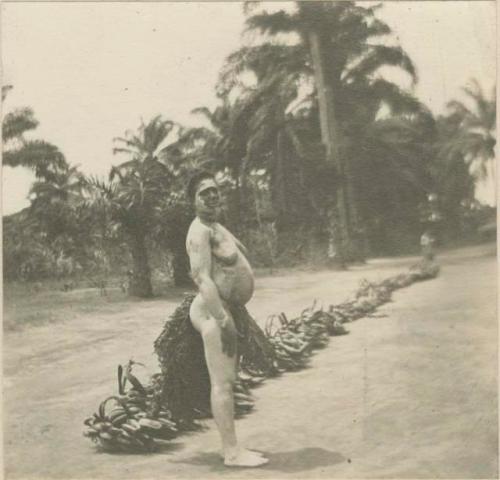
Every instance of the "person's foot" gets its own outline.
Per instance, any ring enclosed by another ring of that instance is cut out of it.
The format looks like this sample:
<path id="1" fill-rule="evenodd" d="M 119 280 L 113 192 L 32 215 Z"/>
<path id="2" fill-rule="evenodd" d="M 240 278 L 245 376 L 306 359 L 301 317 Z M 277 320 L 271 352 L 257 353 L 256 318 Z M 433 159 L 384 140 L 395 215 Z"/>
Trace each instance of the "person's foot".
<path id="1" fill-rule="evenodd" d="M 263 457 L 265 456 L 265 453 L 254 449 L 248 448 L 240 448 L 240 450 L 248 451 L 254 453 Z M 219 453 L 222 457 L 223 459 L 225 456 L 222 449 L 221 451 L 220 449 Z"/>
<path id="2" fill-rule="evenodd" d="M 225 466 L 244 467 L 251 468 L 254 467 L 258 467 L 266 464 L 270 461 L 261 455 L 260 453 L 245 449 L 238 449 L 235 453 L 226 455 L 224 461 Z"/>

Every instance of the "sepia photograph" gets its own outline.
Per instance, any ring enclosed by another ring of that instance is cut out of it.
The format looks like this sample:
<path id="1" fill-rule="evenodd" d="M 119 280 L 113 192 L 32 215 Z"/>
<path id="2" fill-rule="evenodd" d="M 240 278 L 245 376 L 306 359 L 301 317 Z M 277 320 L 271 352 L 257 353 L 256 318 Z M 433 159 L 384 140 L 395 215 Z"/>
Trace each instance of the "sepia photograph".
<path id="1" fill-rule="evenodd" d="M 7 480 L 286 479 L 498 479 L 498 389 L 496 125 L 497 4 L 494 0 L 347 1 L 33 1 L 10 1 L 1 4 L 2 229 L 3 475 Z"/>

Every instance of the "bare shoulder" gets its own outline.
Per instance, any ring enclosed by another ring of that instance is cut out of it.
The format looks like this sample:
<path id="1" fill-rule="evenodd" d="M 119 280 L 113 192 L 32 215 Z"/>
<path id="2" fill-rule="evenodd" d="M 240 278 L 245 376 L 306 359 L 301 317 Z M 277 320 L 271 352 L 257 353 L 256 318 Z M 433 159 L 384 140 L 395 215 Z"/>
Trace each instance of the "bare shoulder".
<path id="1" fill-rule="evenodd" d="M 212 236 L 212 230 L 207 226 L 200 222 L 198 218 L 195 218 L 191 224 L 188 231 L 186 239 L 186 247 L 188 251 L 198 247 L 206 243 L 210 243 Z"/>

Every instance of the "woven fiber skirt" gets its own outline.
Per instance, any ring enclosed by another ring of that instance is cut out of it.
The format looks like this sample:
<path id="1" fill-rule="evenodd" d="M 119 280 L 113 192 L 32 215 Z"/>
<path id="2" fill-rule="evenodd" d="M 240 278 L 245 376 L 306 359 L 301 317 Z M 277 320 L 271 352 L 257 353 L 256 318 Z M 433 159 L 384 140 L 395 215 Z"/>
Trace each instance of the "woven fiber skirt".
<path id="1" fill-rule="evenodd" d="M 190 306 L 196 296 L 189 293 L 165 324 L 154 344 L 155 351 L 159 359 L 161 374 L 155 401 L 156 408 L 168 408 L 174 419 L 191 421 L 201 414 L 210 413 L 210 382 L 201 335 L 193 328 L 189 315 Z M 240 368 L 249 369 L 266 376 L 276 375 L 274 348 L 260 328 L 244 306 L 231 305 L 229 308 L 239 334 L 237 348 Z"/>

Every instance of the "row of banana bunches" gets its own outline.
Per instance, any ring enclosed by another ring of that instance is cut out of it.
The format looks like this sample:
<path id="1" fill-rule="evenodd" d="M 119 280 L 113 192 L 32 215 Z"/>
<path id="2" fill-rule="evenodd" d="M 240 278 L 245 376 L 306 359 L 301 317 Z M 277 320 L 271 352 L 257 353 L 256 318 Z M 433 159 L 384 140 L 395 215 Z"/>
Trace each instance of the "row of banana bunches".
<path id="1" fill-rule="evenodd" d="M 305 368 L 313 351 L 324 347 L 328 344 L 330 336 L 347 334 L 343 324 L 374 313 L 377 307 L 391 300 L 391 291 L 405 287 L 415 282 L 433 278 L 437 276 L 440 267 L 435 263 L 422 261 L 411 268 L 408 272 L 397 275 L 378 283 L 372 283 L 364 280 L 355 294 L 353 300 L 323 309 L 314 304 L 305 310 L 297 318 L 289 319 L 283 314 L 273 316 L 268 319 L 264 331 L 275 350 L 275 367 L 278 372 L 294 371 Z M 120 396 L 110 396 L 100 404 L 98 411 L 85 420 L 84 436 L 88 437 L 102 449 L 109 452 L 153 452 L 186 430 L 193 428 L 192 422 L 188 425 L 177 419 L 173 419 L 168 407 L 158 410 L 152 406 L 159 374 L 154 374 L 149 385 L 143 386 L 131 373 L 132 362 L 128 362 L 127 375 L 132 387 L 126 392 L 120 380 Z M 240 370 L 238 379 L 234 387 L 235 412 L 238 417 L 251 411 L 254 405 L 250 390 L 259 385 L 266 379 L 266 374 L 248 367 Z M 198 418 L 209 416 L 210 412 L 198 412 Z M 119 365 L 119 377 L 123 374 Z"/>

